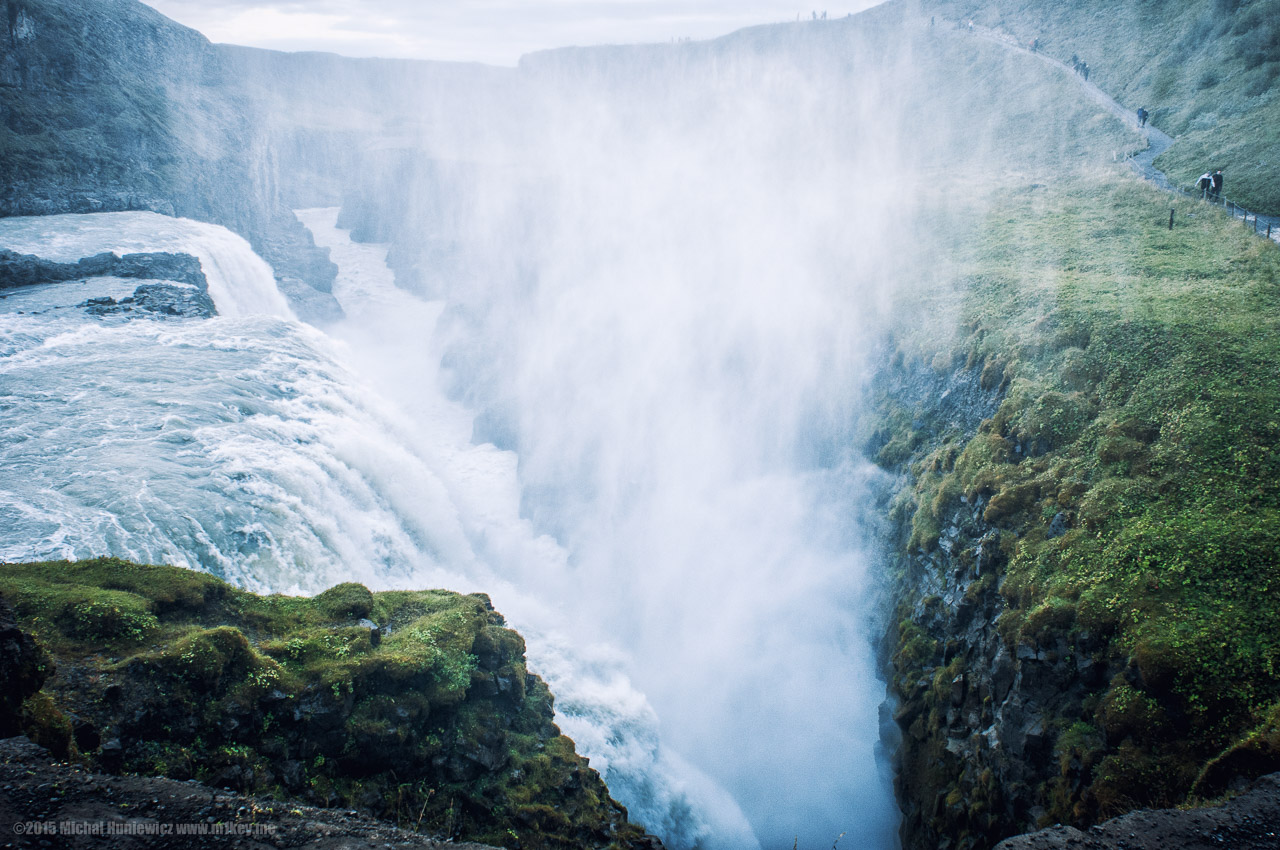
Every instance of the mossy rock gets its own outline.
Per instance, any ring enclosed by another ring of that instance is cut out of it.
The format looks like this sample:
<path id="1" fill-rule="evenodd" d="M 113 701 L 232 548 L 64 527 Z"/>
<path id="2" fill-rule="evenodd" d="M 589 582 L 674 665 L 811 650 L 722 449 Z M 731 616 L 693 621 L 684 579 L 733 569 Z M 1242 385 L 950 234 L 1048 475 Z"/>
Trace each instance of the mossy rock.
<path id="1" fill-rule="evenodd" d="M 323 614 L 337 620 L 363 619 L 369 617 L 373 610 L 374 602 L 373 594 L 363 585 L 356 583 L 344 583 L 335 586 L 314 597 L 314 603 Z"/>
<path id="2" fill-rule="evenodd" d="M 1280 771 L 1280 703 L 1276 703 L 1258 726 L 1242 737 L 1205 765 L 1192 788 L 1192 796 L 1201 799 L 1213 799 L 1264 775 Z"/>
<path id="3" fill-rule="evenodd" d="M 1145 742 L 1166 740 L 1173 730 L 1167 713 L 1157 700 L 1150 695 L 1133 687 L 1126 682 L 1120 681 L 1113 684 L 1104 695 L 1096 714 L 1099 726 L 1104 732 L 1108 741 L 1118 743 L 1130 738 Z"/>
<path id="4" fill-rule="evenodd" d="M 506 627 L 485 596 L 434 590 L 373 593 L 359 584 L 342 584 L 312 598 L 254 595 L 190 570 L 98 558 L 91 561 L 0 565 L 0 593 L 13 601 L 19 626 L 35 635 L 56 660 L 58 671 L 23 707 L 26 732 L 57 752 L 84 760 L 97 769 L 190 778 L 240 791 L 359 809 L 448 838 L 527 848 L 627 847 L 649 841 L 553 723 L 552 699 L 543 682 L 526 671 L 523 639 Z M 392 627 L 386 637 L 358 621 L 367 618 Z M 72 719 L 93 734 L 73 735 Z"/>

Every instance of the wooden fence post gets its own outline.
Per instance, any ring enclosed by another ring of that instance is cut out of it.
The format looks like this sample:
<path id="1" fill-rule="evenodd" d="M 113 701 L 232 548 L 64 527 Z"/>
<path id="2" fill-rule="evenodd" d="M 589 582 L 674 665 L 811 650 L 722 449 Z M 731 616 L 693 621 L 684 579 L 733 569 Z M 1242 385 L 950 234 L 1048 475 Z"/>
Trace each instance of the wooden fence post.
<path id="1" fill-rule="evenodd" d="M 1173 229 L 1175 210 L 1171 207 L 1170 213 L 1168 229 L 1171 230 Z"/>

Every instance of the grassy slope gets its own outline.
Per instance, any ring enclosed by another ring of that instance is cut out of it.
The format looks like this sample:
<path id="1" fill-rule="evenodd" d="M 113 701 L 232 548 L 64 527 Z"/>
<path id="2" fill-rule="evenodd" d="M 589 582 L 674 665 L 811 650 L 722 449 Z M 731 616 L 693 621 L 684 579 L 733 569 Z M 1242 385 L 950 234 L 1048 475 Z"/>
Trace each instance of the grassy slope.
<path id="1" fill-rule="evenodd" d="M 1146 144 L 1142 137 L 1084 97 L 1069 74 L 1047 72 L 1042 62 L 943 26 L 933 26 L 903 3 L 889 3 L 818 30 L 811 38 L 848 39 L 841 27 L 852 28 L 883 52 L 875 61 L 889 68 L 901 62 L 897 108 L 887 117 L 901 122 L 897 129 L 914 167 L 927 175 L 930 182 L 961 174 L 988 183 L 1007 174 L 1053 173 L 1063 168 L 1074 169 L 1112 161 L 1115 152 L 1138 150 Z M 858 79 L 856 67 L 850 78 Z"/>
<path id="2" fill-rule="evenodd" d="M 253 595 L 203 573 L 105 558 L 90 561 L 0 565 L 0 592 L 57 665 L 56 674 L 24 706 L 28 734 L 60 755 L 87 761 L 100 769 L 201 780 L 247 792 L 359 808 L 409 827 L 440 835 L 527 848 L 625 847 L 642 835 L 552 722 L 551 696 L 539 678 L 526 674 L 520 635 L 505 628 L 484 597 L 436 590 L 371 593 L 359 584 L 342 584 L 312 598 Z M 380 640 L 358 622 L 363 617 L 392 628 Z"/>
<path id="3" fill-rule="evenodd" d="M 909 455 L 916 489 L 896 507 L 912 520 L 912 546 L 936 546 L 940 523 L 965 497 L 990 496 L 983 518 L 997 526 L 1009 561 L 1001 591 L 1008 608 L 999 625 L 1009 644 L 1042 642 L 1064 633 L 1105 640 L 1095 659 L 1124 671 L 1086 700 L 1081 716 L 1055 719 L 1062 778 L 1039 790 L 1050 821 L 1084 822 L 1139 806 L 1180 804 L 1193 792 L 1210 795 L 1249 758 L 1280 768 L 1280 375 L 1274 365 L 1280 355 L 1280 249 L 1203 205 L 1170 198 L 1122 173 L 1070 177 L 1047 186 L 1005 185 L 955 221 L 955 288 L 938 288 L 922 305 L 924 313 L 960 315 L 953 339 L 939 346 L 927 324 L 899 342 L 905 354 L 943 366 L 978 363 L 1008 386 L 999 411 L 967 443 L 955 434 L 927 444 L 911 431 L 914 411 L 898 417 L 899 431 L 881 456 L 887 465 Z M 1062 512 L 1071 530 L 1049 539 L 1048 523 Z M 1068 767 L 1073 758 L 1083 765 L 1084 786 L 1072 788 Z M 1177 207 L 1177 226 L 1168 230 L 1169 206 Z"/>
<path id="4" fill-rule="evenodd" d="M 1249 208 L 1272 214 L 1280 213 L 1280 81 L 1280 0 L 1192 0 L 1176 3 L 1159 0 L 1082 0 L 1068 3 L 1041 0 L 926 0 L 923 11 L 1000 28 L 1025 43 L 1039 37 L 1042 50 L 1064 61 L 1075 53 L 1091 65 L 1090 80 L 1130 108 L 1148 107 L 1154 124 L 1177 138 L 1176 145 L 1156 162 L 1177 183 L 1189 187 L 1206 168 L 1222 167 L 1227 178 L 1226 195 Z"/>

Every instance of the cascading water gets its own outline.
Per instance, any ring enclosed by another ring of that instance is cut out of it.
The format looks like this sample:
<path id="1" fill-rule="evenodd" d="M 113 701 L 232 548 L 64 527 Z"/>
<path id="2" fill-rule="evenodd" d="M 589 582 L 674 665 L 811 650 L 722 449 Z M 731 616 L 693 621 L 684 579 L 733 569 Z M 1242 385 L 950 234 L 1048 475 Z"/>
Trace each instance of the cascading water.
<path id="1" fill-rule="evenodd" d="M 136 213 L 0 221 L 0 247 L 66 261 L 102 251 L 182 251 L 200 256 L 220 316 L 199 322 L 96 319 L 65 309 L 40 310 L 38 293 L 0 317 L 0 559 L 13 560 L 110 554 L 208 569 L 252 589 L 307 593 L 353 578 L 374 588 L 439 586 L 487 593 L 528 640 L 531 665 L 557 693 L 558 720 L 638 820 L 676 848 L 822 847 L 846 831 L 862 847 L 892 847 L 895 815 L 876 745 L 881 697 L 865 627 L 870 604 L 863 510 L 868 469 L 850 446 L 858 390 L 903 220 L 902 163 L 881 101 L 856 99 L 810 69 L 711 58 L 710 89 L 659 88 L 632 99 L 610 87 L 568 94 L 555 83 L 530 88 L 524 131 L 489 148 L 501 162 L 467 170 L 476 183 L 430 203 L 467 273 L 440 282 L 430 301 L 397 288 L 377 246 L 352 245 L 327 209 L 299 213 L 342 270 L 333 290 L 348 317 L 324 333 L 293 321 L 260 259 L 222 228 Z M 513 451 L 482 442 L 489 433 Z"/>
<path id="2" fill-rule="evenodd" d="M 599 639 L 584 641 L 570 637 L 574 615 L 552 587 L 569 577 L 568 554 L 549 537 L 538 535 L 521 513 L 515 455 L 488 445 L 471 445 L 472 415 L 444 397 L 439 384 L 442 350 L 435 329 L 445 305 L 415 297 L 396 287 L 385 262 L 386 246 L 355 245 L 335 224 L 337 209 L 300 210 L 299 216 L 341 269 L 333 291 L 350 319 L 330 331 L 349 345 L 348 356 L 380 392 L 403 400 L 404 413 L 415 423 L 419 449 L 447 491 L 475 556 L 453 563 L 467 575 L 448 585 L 484 589 L 527 640 L 531 666 L 547 680 L 556 696 L 558 722 L 608 780 L 612 792 L 629 806 L 632 816 L 678 847 L 751 848 L 757 841 L 735 802 L 699 771 L 660 747 L 657 717 L 645 697 L 633 687 L 625 671 L 625 658 Z"/>
<path id="3" fill-rule="evenodd" d="M 430 331 L 442 308 L 396 289 L 376 247 L 355 246 L 332 226 L 337 210 L 319 210 L 303 216 L 343 267 L 334 291 L 352 318 L 327 335 L 289 319 L 258 315 L 175 321 L 95 319 L 67 306 L 86 297 L 86 284 L 57 284 L 0 298 L 0 436 L 0 561 L 73 558 L 107 554 L 205 569 L 256 591 L 310 593 L 353 578 L 375 589 L 436 587 L 487 592 L 527 638 L 531 663 L 553 686 L 564 729 L 581 740 L 597 767 L 635 790 L 636 815 L 673 838 L 673 846 L 750 847 L 756 842 L 735 803 L 693 768 L 661 751 L 656 717 L 644 697 L 630 685 L 616 650 L 573 642 L 555 626 L 566 614 L 521 581 L 565 570 L 566 553 L 519 516 L 515 457 L 490 445 L 471 446 L 470 416 L 434 386 L 439 356 Z M 262 261 L 237 237 L 195 224 L 127 214 L 0 220 L 0 246 L 65 262 L 106 250 L 203 252 L 209 242 L 231 246 L 243 256 L 220 255 L 220 267 L 247 270 L 221 279 L 233 302 L 262 284 Z M 388 403 L 379 391 L 403 390 L 414 387 L 403 405 Z"/>
<path id="4" fill-rule="evenodd" d="M 564 546 L 567 565 L 521 580 L 560 601 L 576 642 L 606 640 L 622 649 L 628 673 L 661 717 L 663 747 L 695 765 L 733 797 L 766 847 L 821 846 L 847 831 L 863 846 L 893 847 L 893 806 L 876 752 L 881 697 L 870 648 L 869 537 L 863 518 L 872 471 L 854 448 L 860 394 L 889 297 L 903 276 L 902 250 L 911 246 L 911 166 L 897 126 L 893 62 L 878 56 L 875 40 L 838 42 L 829 53 L 804 54 L 814 44 L 757 44 L 744 32 L 745 44 L 671 50 L 568 52 L 528 61 L 523 113 L 507 150 L 468 164 L 441 163 L 409 194 L 414 218 L 397 244 L 406 276 L 451 307 L 441 321 L 452 391 L 478 413 L 478 433 L 518 452 L 523 515 Z M 458 274 L 422 274 L 443 253 Z M 609 778 L 624 803 L 635 805 L 624 782 Z"/>
<path id="5" fill-rule="evenodd" d="M 69 309 L 46 309 L 86 286 L 71 282 L 20 295 L 22 311 L 0 312 L 0 370 L 4 409 L 0 422 L 0 465 L 6 472 L 0 499 L 0 556 L 6 560 L 115 554 L 143 560 L 197 566 L 257 588 L 314 590 L 336 576 L 344 560 L 382 564 L 393 575 L 421 562 L 424 549 L 450 556 L 459 544 L 449 523 L 408 510 L 398 516 L 394 496 L 380 490 L 365 458 L 416 471 L 381 402 L 325 352 L 329 343 L 319 332 L 292 321 L 266 264 L 242 240 L 219 227 L 139 213 L 0 220 L 0 246 L 66 262 L 104 251 L 183 251 L 200 256 L 220 317 L 205 321 L 96 320 Z"/>
<path id="6" fill-rule="evenodd" d="M 58 262 L 74 262 L 93 253 L 112 252 L 118 254 L 148 252 L 190 253 L 200 259 L 210 292 L 221 315 L 234 317 L 251 315 L 292 316 L 287 303 L 276 287 L 271 267 L 255 254 L 243 238 L 220 226 L 181 218 L 174 218 L 147 212 L 121 212 L 60 216 L 16 217 L 4 219 L 0 231 L 5 249 L 24 254 L 32 254 Z"/>

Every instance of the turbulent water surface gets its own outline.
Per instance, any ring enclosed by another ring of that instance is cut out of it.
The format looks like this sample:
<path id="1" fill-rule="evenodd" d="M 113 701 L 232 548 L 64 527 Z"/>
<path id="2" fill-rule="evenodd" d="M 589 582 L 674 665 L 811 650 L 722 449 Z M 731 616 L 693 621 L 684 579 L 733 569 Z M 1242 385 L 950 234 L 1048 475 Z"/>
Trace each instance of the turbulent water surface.
<path id="1" fill-rule="evenodd" d="M 354 244 L 335 225 L 336 209 L 298 213 L 342 270 L 333 290 L 348 318 L 325 333 L 293 320 L 264 265 L 242 240 L 214 226 L 138 213 L 0 220 L 0 246 L 67 262 L 102 251 L 185 251 L 201 258 L 220 316 L 205 320 L 96 319 L 71 305 L 120 282 L 61 283 L 0 301 L 0 560 L 24 560 L 109 554 L 205 569 L 251 589 L 309 593 L 352 578 L 375 588 L 436 586 L 487 592 L 529 640 L 531 663 L 557 693 L 559 720 L 637 819 L 677 848 L 779 846 L 791 829 L 808 844 L 854 830 L 864 846 L 890 846 L 893 822 L 884 775 L 874 753 L 880 694 L 859 620 L 865 604 L 865 565 L 854 520 L 864 467 L 850 454 L 820 462 L 822 436 L 804 437 L 812 452 L 759 443 L 780 412 L 741 403 L 743 388 L 714 388 L 724 368 L 753 382 L 761 365 L 739 344 L 782 342 L 766 335 L 727 341 L 730 362 L 706 364 L 703 384 L 660 371 L 675 363 L 663 356 L 650 377 L 672 385 L 633 386 L 648 408 L 598 408 L 616 397 L 574 370 L 555 380 L 554 361 L 522 364 L 538 400 L 523 404 L 529 463 L 579 464 L 579 478 L 540 479 L 516 453 L 473 441 L 473 414 L 456 399 L 461 366 L 441 366 L 458 329 L 440 330 L 447 305 L 396 289 L 380 246 Z M 555 347 L 544 334 L 585 332 L 575 322 L 547 318 L 572 302 L 610 328 L 612 309 L 569 287 L 560 306 L 540 304 L 523 330 L 538 345 Z M 581 440 L 596 454 L 582 461 L 540 443 L 558 409 L 565 440 Z M 743 302 L 745 328 L 768 326 L 769 304 Z M 639 340 L 615 339 L 601 351 L 620 357 Z M 750 418 L 746 432 L 725 433 L 724 416 Z M 634 441 L 634 464 L 618 455 L 617 435 Z M 679 347 L 689 340 L 677 329 L 665 343 Z M 626 322 L 613 331 L 648 330 Z"/>

